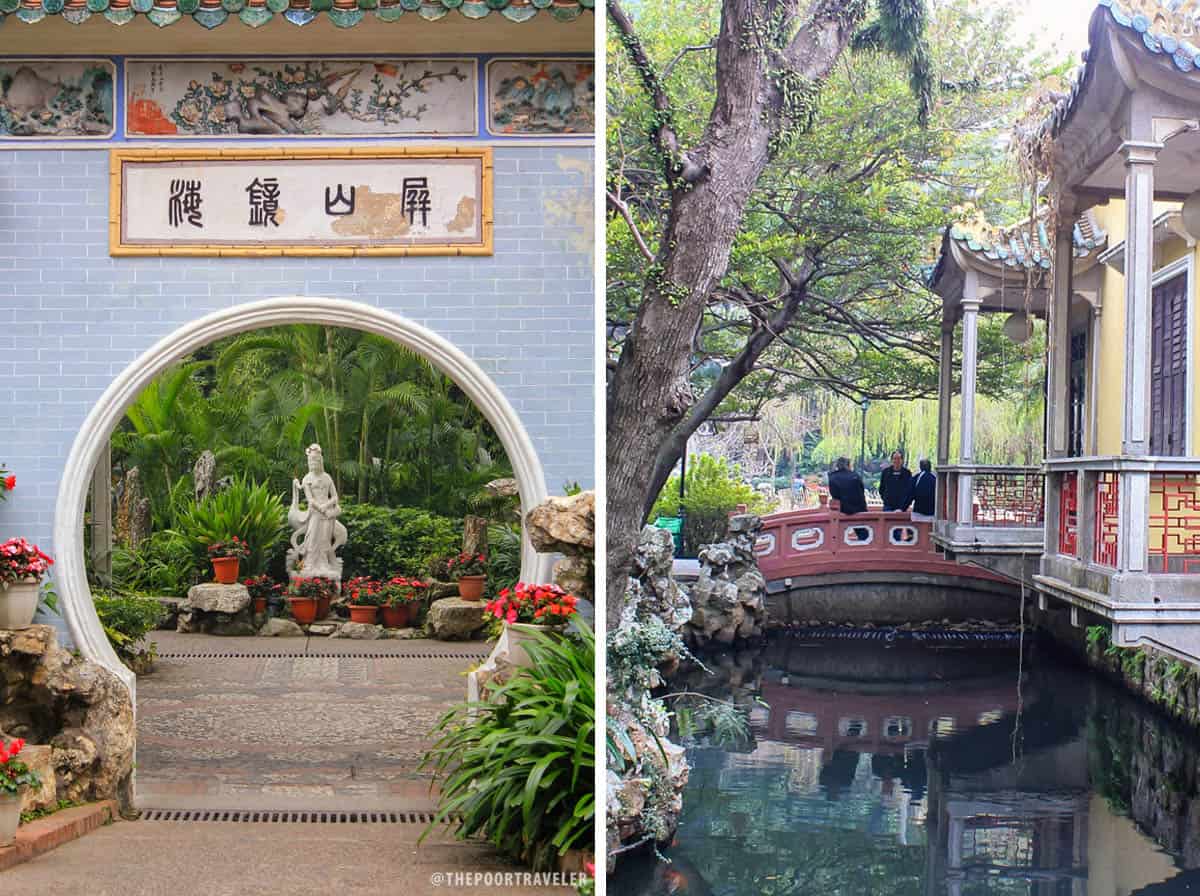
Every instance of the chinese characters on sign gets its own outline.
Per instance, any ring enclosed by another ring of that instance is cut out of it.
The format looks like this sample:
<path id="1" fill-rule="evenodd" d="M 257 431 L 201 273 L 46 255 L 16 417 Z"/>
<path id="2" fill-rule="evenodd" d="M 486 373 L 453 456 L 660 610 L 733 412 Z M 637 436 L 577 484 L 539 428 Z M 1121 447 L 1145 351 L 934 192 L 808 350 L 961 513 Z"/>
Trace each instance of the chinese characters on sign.
<path id="1" fill-rule="evenodd" d="M 275 246 L 291 254 L 324 253 L 341 249 L 405 254 L 408 249 L 451 254 L 491 254 L 491 156 L 485 147 L 444 152 L 383 150 L 374 155 L 281 150 L 279 159 L 248 151 L 243 158 L 226 152 L 208 157 L 156 157 L 139 150 L 114 150 L 113 254 L 169 254 L 174 247 L 192 254 L 208 249 L 228 254 L 241 247 L 258 252 Z"/>
<path id="2" fill-rule="evenodd" d="M 172 227 L 178 227 L 185 221 L 193 227 L 202 227 L 200 180 L 189 180 L 173 179 L 170 185 L 170 193 L 168 201 L 168 218 Z"/>

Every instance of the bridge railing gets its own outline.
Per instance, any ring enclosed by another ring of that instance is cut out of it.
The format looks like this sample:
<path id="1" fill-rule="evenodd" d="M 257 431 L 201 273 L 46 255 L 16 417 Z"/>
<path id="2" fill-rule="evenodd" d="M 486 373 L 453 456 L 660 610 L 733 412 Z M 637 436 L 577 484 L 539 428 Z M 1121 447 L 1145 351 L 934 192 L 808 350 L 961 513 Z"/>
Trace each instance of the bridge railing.
<path id="1" fill-rule="evenodd" d="M 815 575 L 862 570 L 888 570 L 919 569 L 933 563 L 945 563 L 932 543 L 930 522 L 913 520 L 908 512 L 870 511 L 852 515 L 842 514 L 836 508 L 822 507 L 766 516 L 755 549 L 760 568 L 768 581 L 803 575 Z"/>

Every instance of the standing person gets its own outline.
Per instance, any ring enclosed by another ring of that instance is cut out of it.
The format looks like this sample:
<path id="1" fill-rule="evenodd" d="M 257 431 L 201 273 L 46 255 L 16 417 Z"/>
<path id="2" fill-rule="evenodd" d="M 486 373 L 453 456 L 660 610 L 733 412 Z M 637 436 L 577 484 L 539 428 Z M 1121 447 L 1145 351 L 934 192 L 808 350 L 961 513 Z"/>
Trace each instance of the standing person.
<path id="1" fill-rule="evenodd" d="M 845 457 L 839 457 L 836 462 L 836 470 L 828 475 L 828 482 L 830 499 L 839 501 L 839 509 L 841 513 L 849 515 L 865 512 L 867 509 L 864 486 L 861 476 L 851 469 L 849 460 Z M 869 536 L 869 530 L 864 527 L 855 527 L 856 538 L 864 542 Z"/>
<path id="2" fill-rule="evenodd" d="M 919 473 L 912 479 L 910 495 L 912 506 L 912 520 L 917 521 L 930 522 L 934 520 L 937 479 L 931 468 L 931 462 L 924 458 L 919 461 Z"/>
<path id="3" fill-rule="evenodd" d="M 911 499 L 911 486 L 913 477 L 911 471 L 903 464 L 903 453 L 897 450 L 891 455 L 891 465 L 883 470 L 881 474 L 879 489 L 884 511 L 903 511 L 908 509 Z"/>

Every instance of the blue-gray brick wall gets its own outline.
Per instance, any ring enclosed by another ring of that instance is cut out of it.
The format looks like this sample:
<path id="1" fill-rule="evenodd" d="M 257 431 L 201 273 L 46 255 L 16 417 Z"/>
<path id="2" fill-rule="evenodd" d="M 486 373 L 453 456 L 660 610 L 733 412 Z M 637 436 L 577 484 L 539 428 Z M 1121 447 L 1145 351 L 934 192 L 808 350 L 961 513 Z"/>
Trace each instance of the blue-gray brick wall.
<path id="1" fill-rule="evenodd" d="M 216 310 L 257 299 L 293 294 L 343 298 L 388 309 L 435 331 L 471 356 L 505 393 L 526 426 L 542 461 L 551 494 L 570 481 L 594 485 L 593 258 L 579 203 L 591 203 L 591 148 L 540 146 L 495 149 L 495 255 L 481 258 L 111 258 L 108 253 L 109 156 L 106 150 L 0 150 L 0 462 L 18 477 L 18 487 L 0 507 L 0 540 L 22 534 L 49 549 L 58 487 L 68 452 L 87 413 L 113 379 L 153 343 L 189 321 Z"/>

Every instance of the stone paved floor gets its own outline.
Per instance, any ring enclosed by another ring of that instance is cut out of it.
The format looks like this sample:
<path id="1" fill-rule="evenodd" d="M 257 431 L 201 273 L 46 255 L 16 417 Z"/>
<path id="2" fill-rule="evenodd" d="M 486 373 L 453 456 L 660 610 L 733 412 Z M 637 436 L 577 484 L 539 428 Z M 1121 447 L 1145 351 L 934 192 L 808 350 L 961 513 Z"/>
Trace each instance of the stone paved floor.
<path id="1" fill-rule="evenodd" d="M 431 837 L 418 847 L 421 825 L 351 824 L 278 824 L 121 822 L 101 829 L 1 874 L 0 893 L 20 896 L 200 896 L 424 896 L 457 893 L 496 894 L 500 896 L 556 896 L 573 892 L 568 888 L 527 885 L 515 877 L 478 880 L 471 886 L 453 877 L 455 873 L 514 875 L 523 871 L 501 860 L 483 844 L 452 842 L 443 837 Z"/>
<path id="2" fill-rule="evenodd" d="M 153 673 L 138 679 L 137 804 L 144 808 L 403 810 L 427 810 L 432 804 L 427 773 L 416 770 L 421 756 L 431 743 L 429 733 L 439 716 L 465 696 L 465 672 L 491 650 L 486 643 L 454 644 L 426 640 L 358 642 L 323 639 L 223 638 L 162 632 L 154 635 L 161 656 Z M 193 657 L 187 654 L 236 654 Z"/>

